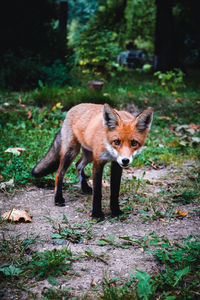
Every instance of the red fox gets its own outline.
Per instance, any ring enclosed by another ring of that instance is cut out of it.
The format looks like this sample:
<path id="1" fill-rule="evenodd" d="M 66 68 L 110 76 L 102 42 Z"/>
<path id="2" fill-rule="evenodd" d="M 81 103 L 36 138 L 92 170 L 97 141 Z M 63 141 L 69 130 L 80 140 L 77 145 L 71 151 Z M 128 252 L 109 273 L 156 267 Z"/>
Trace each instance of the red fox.
<path id="1" fill-rule="evenodd" d="M 146 137 L 151 125 L 153 114 L 152 108 L 148 108 L 135 117 L 126 111 L 117 111 L 107 104 L 102 105 L 86 103 L 87 104 L 80 104 L 71 108 L 68 112 L 62 127 L 56 136 L 48 152 L 34 168 L 31 174 L 36 177 L 41 177 L 57 171 L 55 179 L 55 205 L 64 206 L 65 202 L 62 192 L 62 186 L 64 175 L 68 168 L 82 148 L 82 155 L 76 164 L 78 176 L 81 185 L 81 189 L 83 193 L 93 194 L 93 199 L 92 218 L 104 218 L 101 203 L 102 175 L 105 164 L 110 161 L 111 162 L 110 195 L 110 207 L 112 216 L 118 216 L 122 213 L 119 206 L 119 194 L 122 171 L 123 168 L 127 168 L 132 163 L 134 156 L 138 154 L 144 144 Z M 85 165 L 93 161 L 93 192 L 87 181 L 87 177 L 84 172 Z"/>

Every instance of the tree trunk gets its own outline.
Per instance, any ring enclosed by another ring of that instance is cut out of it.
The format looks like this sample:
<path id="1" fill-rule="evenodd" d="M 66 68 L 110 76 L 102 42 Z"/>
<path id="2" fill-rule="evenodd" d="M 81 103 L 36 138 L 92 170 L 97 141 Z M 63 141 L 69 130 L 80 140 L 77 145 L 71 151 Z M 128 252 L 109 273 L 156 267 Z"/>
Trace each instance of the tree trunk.
<path id="1" fill-rule="evenodd" d="M 68 10 L 68 4 L 67 0 L 61 0 L 60 3 L 59 19 L 59 23 L 60 41 L 60 50 L 59 48 L 60 55 L 60 59 L 63 61 L 67 53 L 67 28 Z"/>
<path id="2" fill-rule="evenodd" d="M 172 5 L 172 0 L 156 0 L 157 11 L 156 16 L 155 42 L 155 48 L 154 67 L 154 71 L 166 71 L 174 68 L 175 64 L 175 51 L 173 46 L 174 44 L 174 30 L 173 26 Z"/>

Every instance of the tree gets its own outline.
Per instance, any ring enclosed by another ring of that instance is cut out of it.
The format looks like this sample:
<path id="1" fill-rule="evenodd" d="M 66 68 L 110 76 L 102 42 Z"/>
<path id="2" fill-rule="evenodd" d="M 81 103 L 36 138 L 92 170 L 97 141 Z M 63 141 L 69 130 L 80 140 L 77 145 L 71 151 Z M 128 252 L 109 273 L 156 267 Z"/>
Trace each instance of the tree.
<path id="1" fill-rule="evenodd" d="M 159 70 L 160 71 L 164 71 L 172 69 L 175 65 L 175 59 L 176 57 L 174 43 L 174 28 L 173 24 L 172 5 L 172 0 L 156 0 L 157 11 L 156 12 L 156 16 L 155 39 L 155 48 L 154 69 L 155 71 Z"/>
<path id="2" fill-rule="evenodd" d="M 60 59 L 62 59 L 62 61 L 65 57 L 67 52 L 67 28 L 68 10 L 68 1 L 66 0 L 60 0 L 59 18 L 59 26 L 60 44 L 60 50 L 59 48 L 60 55 Z"/>

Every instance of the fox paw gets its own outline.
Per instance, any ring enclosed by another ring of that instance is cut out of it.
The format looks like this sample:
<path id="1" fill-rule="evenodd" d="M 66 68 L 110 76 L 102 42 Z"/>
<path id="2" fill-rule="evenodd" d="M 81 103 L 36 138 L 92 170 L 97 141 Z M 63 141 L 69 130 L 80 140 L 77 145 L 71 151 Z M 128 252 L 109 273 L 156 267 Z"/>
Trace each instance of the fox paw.
<path id="1" fill-rule="evenodd" d="M 63 198 L 59 199 L 55 199 L 55 205 L 58 206 L 62 207 L 65 206 L 65 199 Z"/>
<path id="2" fill-rule="evenodd" d="M 92 212 L 92 218 L 95 219 L 100 220 L 98 221 L 104 220 L 105 217 L 103 212 Z"/>
<path id="3" fill-rule="evenodd" d="M 86 183 L 83 184 L 82 182 L 81 189 L 84 194 L 90 194 L 88 195 L 92 194 L 92 188 Z"/>
<path id="4" fill-rule="evenodd" d="M 111 214 L 113 218 L 114 217 L 117 217 L 125 213 L 119 209 L 117 210 L 112 210 Z"/>

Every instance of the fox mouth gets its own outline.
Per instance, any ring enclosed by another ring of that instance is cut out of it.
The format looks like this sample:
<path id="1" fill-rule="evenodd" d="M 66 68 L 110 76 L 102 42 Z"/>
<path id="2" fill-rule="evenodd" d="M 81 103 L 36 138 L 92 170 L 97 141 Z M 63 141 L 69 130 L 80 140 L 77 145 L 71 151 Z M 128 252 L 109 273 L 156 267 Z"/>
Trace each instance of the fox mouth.
<path id="1" fill-rule="evenodd" d="M 124 169 L 128 169 L 130 166 L 130 164 L 125 165 L 123 164 L 118 163 L 120 166 L 121 167 Z"/>

